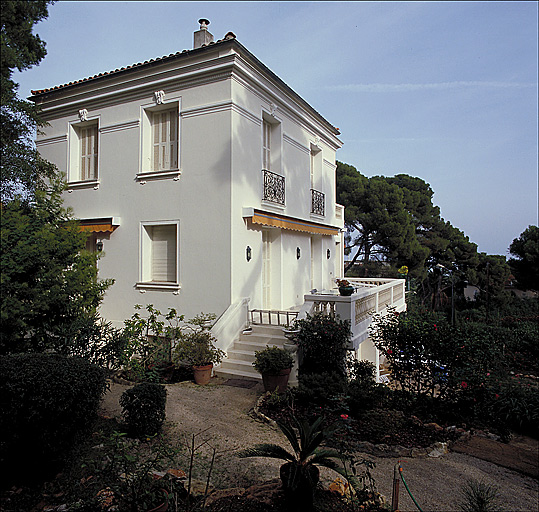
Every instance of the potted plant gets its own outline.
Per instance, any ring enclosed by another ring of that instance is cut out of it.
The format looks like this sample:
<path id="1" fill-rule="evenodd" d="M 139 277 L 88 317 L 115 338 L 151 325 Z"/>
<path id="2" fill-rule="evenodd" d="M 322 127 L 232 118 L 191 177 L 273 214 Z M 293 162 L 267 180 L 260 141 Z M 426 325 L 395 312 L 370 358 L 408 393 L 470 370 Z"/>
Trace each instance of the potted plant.
<path id="1" fill-rule="evenodd" d="M 200 314 L 193 319 L 189 320 L 183 330 L 179 333 L 174 350 L 174 354 L 173 358 L 176 363 L 187 363 L 193 367 L 194 379 L 197 384 L 204 385 L 208 383 L 211 377 L 211 373 L 214 365 L 221 362 L 225 354 L 222 350 L 218 349 L 214 344 L 216 340 L 210 331 L 211 326 L 210 322 L 215 319 L 215 315 L 204 314 Z"/>
<path id="2" fill-rule="evenodd" d="M 330 468 L 343 475 L 342 468 L 334 459 L 341 459 L 338 450 L 320 448 L 321 443 L 327 438 L 327 432 L 321 428 L 322 418 L 318 418 L 311 424 L 304 420 L 300 421 L 292 417 L 296 430 L 291 426 L 278 421 L 277 424 L 292 446 L 293 452 L 288 451 L 280 445 L 272 444 L 259 444 L 254 447 L 238 452 L 239 457 L 267 457 L 287 461 L 280 467 L 280 476 L 284 491 L 290 504 L 296 505 L 296 510 L 310 510 L 313 505 L 314 491 L 319 480 L 319 470 L 317 466 Z"/>
<path id="3" fill-rule="evenodd" d="M 352 295 L 354 291 L 354 287 L 351 285 L 349 281 L 342 279 L 337 279 L 336 282 L 341 296 L 348 296 Z"/>
<path id="4" fill-rule="evenodd" d="M 255 352 L 255 358 L 253 365 L 262 376 L 265 391 L 272 392 L 276 390 L 283 392 L 285 391 L 288 383 L 290 373 L 294 363 L 294 359 L 290 352 L 282 348 L 274 346 L 273 347 L 267 346 L 264 350 Z"/>

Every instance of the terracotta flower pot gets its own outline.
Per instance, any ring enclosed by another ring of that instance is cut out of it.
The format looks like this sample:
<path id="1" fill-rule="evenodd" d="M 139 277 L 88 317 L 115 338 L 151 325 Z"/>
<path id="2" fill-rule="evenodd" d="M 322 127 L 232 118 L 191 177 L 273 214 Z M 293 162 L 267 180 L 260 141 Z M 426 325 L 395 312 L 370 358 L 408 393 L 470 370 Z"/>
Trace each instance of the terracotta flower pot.
<path id="1" fill-rule="evenodd" d="M 278 388 L 278 392 L 282 392 L 286 391 L 291 370 L 291 368 L 286 369 L 282 370 L 277 374 L 271 374 L 263 373 L 262 378 L 265 391 L 274 392 Z"/>
<path id="2" fill-rule="evenodd" d="M 214 364 L 209 364 L 207 365 L 197 366 L 193 366 L 194 378 L 195 382 L 200 385 L 204 385 L 208 384 L 211 378 L 212 369 Z"/>

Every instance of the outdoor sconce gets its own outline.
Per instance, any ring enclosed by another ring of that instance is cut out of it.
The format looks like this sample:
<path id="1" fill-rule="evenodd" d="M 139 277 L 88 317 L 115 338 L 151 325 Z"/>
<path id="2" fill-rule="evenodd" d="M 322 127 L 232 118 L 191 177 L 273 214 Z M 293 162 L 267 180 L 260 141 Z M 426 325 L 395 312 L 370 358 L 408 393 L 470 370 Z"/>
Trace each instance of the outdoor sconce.
<path id="1" fill-rule="evenodd" d="M 330 259 L 331 253 L 330 249 L 327 249 L 327 259 Z"/>
<path id="2" fill-rule="evenodd" d="M 103 248 L 104 245 L 102 240 L 98 239 L 96 243 L 96 248 L 98 252 L 102 252 Z"/>
<path id="3" fill-rule="evenodd" d="M 246 258 L 248 262 L 251 260 L 252 256 L 252 250 L 250 246 L 247 246 L 246 251 Z"/>
<path id="4" fill-rule="evenodd" d="M 301 256 L 301 251 L 299 247 L 297 247 L 297 259 L 299 260 Z"/>

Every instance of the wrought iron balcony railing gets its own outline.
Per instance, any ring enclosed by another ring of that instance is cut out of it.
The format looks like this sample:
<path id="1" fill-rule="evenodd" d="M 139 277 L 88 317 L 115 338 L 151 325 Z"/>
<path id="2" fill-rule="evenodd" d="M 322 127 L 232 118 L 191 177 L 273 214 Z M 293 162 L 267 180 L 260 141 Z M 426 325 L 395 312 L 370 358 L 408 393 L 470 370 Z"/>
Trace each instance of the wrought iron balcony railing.
<path id="1" fill-rule="evenodd" d="M 263 169 L 263 200 L 269 201 L 283 205 L 285 205 L 285 177 L 268 170 Z"/>
<path id="2" fill-rule="evenodd" d="M 311 188 L 311 213 L 323 216 L 325 215 L 325 194 L 321 192 Z"/>

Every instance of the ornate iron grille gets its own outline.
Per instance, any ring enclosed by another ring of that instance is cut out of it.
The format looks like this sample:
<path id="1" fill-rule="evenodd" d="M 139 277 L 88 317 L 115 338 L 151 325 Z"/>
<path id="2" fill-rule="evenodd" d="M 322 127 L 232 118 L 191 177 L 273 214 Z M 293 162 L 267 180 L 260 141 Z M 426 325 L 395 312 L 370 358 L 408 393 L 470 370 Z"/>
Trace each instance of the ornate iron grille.
<path id="1" fill-rule="evenodd" d="M 268 170 L 263 170 L 264 185 L 263 192 L 263 200 L 269 201 L 284 205 L 285 203 L 285 177 Z"/>
<path id="2" fill-rule="evenodd" d="M 311 213 L 323 216 L 325 215 L 325 194 L 317 190 L 311 189 Z"/>

